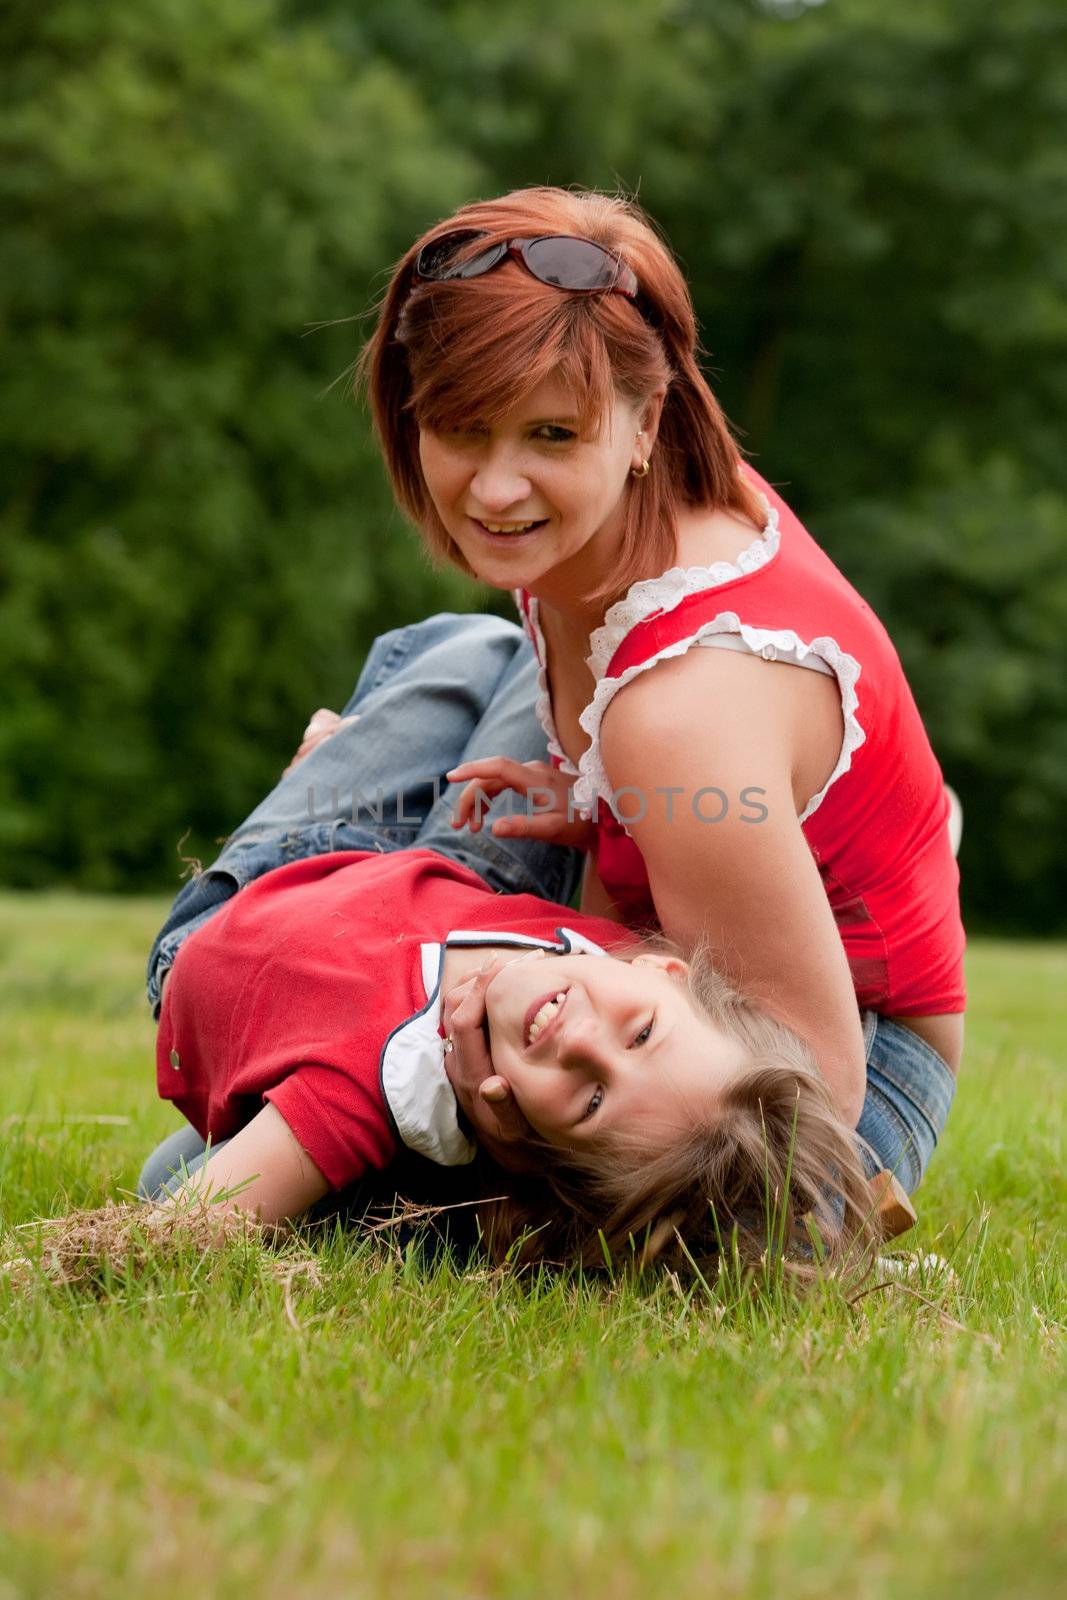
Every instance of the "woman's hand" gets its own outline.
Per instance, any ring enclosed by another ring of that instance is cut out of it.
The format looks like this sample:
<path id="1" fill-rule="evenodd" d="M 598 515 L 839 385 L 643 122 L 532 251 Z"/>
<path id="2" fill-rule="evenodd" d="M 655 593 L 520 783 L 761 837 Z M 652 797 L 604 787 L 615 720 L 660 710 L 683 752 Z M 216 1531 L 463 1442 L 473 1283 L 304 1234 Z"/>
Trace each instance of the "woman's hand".
<path id="1" fill-rule="evenodd" d="M 302 741 L 292 759 L 283 771 L 283 776 L 288 775 L 299 762 L 312 752 L 316 747 L 341 729 L 359 720 L 358 713 L 345 718 L 327 708 L 319 708 L 313 714 L 304 732 Z"/>
<path id="2" fill-rule="evenodd" d="M 593 822 L 575 809 L 572 797 L 574 779 L 547 762 L 519 762 L 506 757 L 494 757 L 462 763 L 445 774 L 452 783 L 470 779 L 457 802 L 452 821 L 452 827 L 468 826 L 473 833 L 479 831 L 482 825 L 481 796 L 492 799 L 505 790 L 512 790 L 525 797 L 525 806 L 508 817 L 496 819 L 491 829 L 494 836 L 524 837 L 585 850 L 592 848 L 595 829 Z"/>
<path id="3" fill-rule="evenodd" d="M 539 1164 L 517 1146 L 530 1130 L 515 1102 L 507 1079 L 496 1073 L 487 1045 L 483 1026 L 486 1017 L 485 992 L 508 958 L 491 957 L 475 972 L 453 985 L 443 999 L 442 1022 L 447 1037 L 453 1040 L 453 1050 L 444 1054 L 445 1070 L 460 1107 L 475 1130 L 479 1144 L 505 1169 L 517 1172 L 534 1172 Z"/>

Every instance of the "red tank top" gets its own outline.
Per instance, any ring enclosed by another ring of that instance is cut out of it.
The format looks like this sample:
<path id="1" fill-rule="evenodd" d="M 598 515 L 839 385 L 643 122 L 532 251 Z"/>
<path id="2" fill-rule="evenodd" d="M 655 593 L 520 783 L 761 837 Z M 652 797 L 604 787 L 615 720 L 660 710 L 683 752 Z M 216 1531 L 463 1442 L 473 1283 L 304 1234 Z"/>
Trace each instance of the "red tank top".
<path id="1" fill-rule="evenodd" d="M 606 889 L 629 927 L 656 926 L 655 908 L 641 855 L 610 805 L 612 790 L 599 753 L 599 726 L 613 695 L 640 672 L 707 640 L 834 673 L 841 694 L 844 734 L 838 761 L 825 787 L 809 801 L 799 821 L 819 871 L 848 957 L 859 1005 L 888 1014 L 917 1015 L 962 1012 L 966 1004 L 963 964 L 965 937 L 959 909 L 959 875 L 948 832 L 949 805 L 940 770 L 892 641 L 878 618 L 776 493 L 747 466 L 744 473 L 766 497 L 769 519 L 761 536 L 733 563 L 720 562 L 708 568 L 678 568 L 634 584 L 591 637 L 588 662 L 596 683 L 593 700 L 579 719 L 592 741 L 575 769 L 559 745 L 552 717 L 545 650 L 535 599 L 522 589 L 514 594 L 541 666 L 538 714 L 548 738 L 552 763 L 575 776 L 574 803 L 594 815 L 596 865 Z"/>

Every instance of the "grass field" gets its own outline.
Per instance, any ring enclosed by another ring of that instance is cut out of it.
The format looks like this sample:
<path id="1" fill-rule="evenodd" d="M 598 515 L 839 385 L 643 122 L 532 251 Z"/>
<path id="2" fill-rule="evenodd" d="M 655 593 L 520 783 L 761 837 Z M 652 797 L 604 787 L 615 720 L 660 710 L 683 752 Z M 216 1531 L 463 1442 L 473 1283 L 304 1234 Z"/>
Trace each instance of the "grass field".
<path id="1" fill-rule="evenodd" d="M 920 1226 L 897 1247 L 937 1251 L 954 1265 L 954 1279 L 918 1274 L 854 1302 L 831 1290 L 800 1308 L 711 1286 L 687 1297 L 670 1285 L 513 1278 L 454 1269 L 349 1233 L 274 1249 L 246 1240 L 207 1257 L 164 1257 L 93 1292 L 38 1280 L 18 1289 L 0 1272 L 0 1598 L 113 1596 L 344 1597 L 603 1597 L 712 1596 L 1034 1600 L 1067 1594 L 1067 1405 L 1064 1135 L 1067 1118 L 1067 946 L 980 943 L 969 952 L 969 1043 L 948 1134 L 916 1199 Z M 0 896 L 0 1207 L 7 1260 L 32 1218 L 98 1204 L 133 1187 L 144 1155 L 176 1122 L 154 1095 L 153 1028 L 142 993 L 143 954 L 166 909 L 161 901 Z"/>

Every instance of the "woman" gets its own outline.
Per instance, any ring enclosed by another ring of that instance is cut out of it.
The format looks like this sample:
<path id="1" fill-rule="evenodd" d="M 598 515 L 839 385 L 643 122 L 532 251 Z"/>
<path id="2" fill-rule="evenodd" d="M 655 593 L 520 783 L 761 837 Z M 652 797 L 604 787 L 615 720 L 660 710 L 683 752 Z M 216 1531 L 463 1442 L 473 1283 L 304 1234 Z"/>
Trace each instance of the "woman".
<path id="1" fill-rule="evenodd" d="M 804 1043 L 729 990 L 702 956 L 689 963 L 600 919 L 565 913 L 554 899 L 516 890 L 518 880 L 567 887 L 569 854 L 525 841 L 505 852 L 488 837 L 466 841 L 450 828 L 436 793 L 440 767 L 499 740 L 537 745 L 540 732 L 520 711 L 531 656 L 518 629 L 498 619 L 441 617 L 378 640 L 336 737 L 289 773 L 233 837 L 214 866 L 188 887 L 153 951 L 148 978 L 159 1018 L 157 1088 L 189 1122 L 160 1146 L 141 1172 L 140 1194 L 175 1206 L 187 1185 L 215 1195 L 219 1210 L 242 1208 L 268 1223 L 296 1217 L 413 1152 L 439 1168 L 465 1167 L 476 1155 L 468 1126 L 477 1122 L 482 1146 L 513 1176 L 508 1201 L 483 1208 L 483 1222 L 499 1259 L 532 1224 L 525 1258 L 602 1260 L 602 1242 L 623 1251 L 631 1235 L 673 1260 L 682 1228 L 691 1252 L 711 1248 L 714 1222 L 738 1221 L 742 1254 L 756 1259 L 768 1240 L 764 1194 L 783 1194 L 782 1238 L 803 1237 L 801 1217 L 817 1216 L 831 1262 L 866 1255 L 874 1206 L 850 1130 L 838 1119 Z M 314 822 L 327 788 L 335 797 L 336 817 Z M 496 1196 L 509 1181 L 483 1168 Z M 457 858 L 479 857 L 482 877 Z"/>
<path id="2" fill-rule="evenodd" d="M 588 844 L 581 908 L 660 928 L 686 949 L 707 938 L 725 975 L 809 1041 L 842 1115 L 881 1154 L 907 1144 L 900 1176 L 914 1189 L 948 1113 L 963 1045 L 963 936 L 944 782 L 891 642 L 882 625 L 767 483 L 743 462 L 697 364 L 693 308 L 677 265 L 635 206 L 603 195 L 534 188 L 465 207 L 416 241 L 397 266 L 361 364 L 395 494 L 434 553 L 515 597 L 542 666 L 537 708 L 558 774 L 553 812 L 508 823 L 515 834 Z M 513 768 L 483 763 L 453 772 L 500 784 L 529 782 Z M 568 782 L 580 816 L 593 815 L 588 835 L 569 813 Z"/>

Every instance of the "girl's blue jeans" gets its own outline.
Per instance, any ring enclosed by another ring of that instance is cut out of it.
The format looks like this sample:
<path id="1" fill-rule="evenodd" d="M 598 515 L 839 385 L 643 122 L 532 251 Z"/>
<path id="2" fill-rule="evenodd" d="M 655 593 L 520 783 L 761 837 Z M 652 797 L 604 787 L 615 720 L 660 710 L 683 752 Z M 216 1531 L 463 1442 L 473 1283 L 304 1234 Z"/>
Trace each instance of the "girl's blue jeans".
<path id="1" fill-rule="evenodd" d="M 481 831 L 454 830 L 449 822 L 463 785 L 448 785 L 443 774 L 461 761 L 503 754 L 520 761 L 548 759 L 545 736 L 534 713 L 538 665 L 522 629 L 495 616 L 444 613 L 378 637 L 342 714 L 359 719 L 319 745 L 280 782 L 228 839 L 215 863 L 182 887 L 152 947 L 147 970 L 147 997 L 158 1020 L 160 983 L 184 940 L 247 882 L 292 860 L 335 850 L 433 848 L 471 868 L 500 893 L 526 893 L 567 904 L 577 888 L 582 860 L 577 852 L 529 839 L 493 837 L 490 824 L 524 803 L 509 791 L 487 804 Z M 867 1096 L 857 1132 L 868 1172 L 893 1169 L 908 1192 L 917 1188 L 946 1121 L 956 1081 L 943 1059 L 916 1034 L 866 1011 Z M 163 1141 L 144 1165 L 137 1188 L 144 1199 L 181 1186 L 180 1162 L 192 1173 L 208 1158 L 203 1139 L 187 1124 Z"/>

